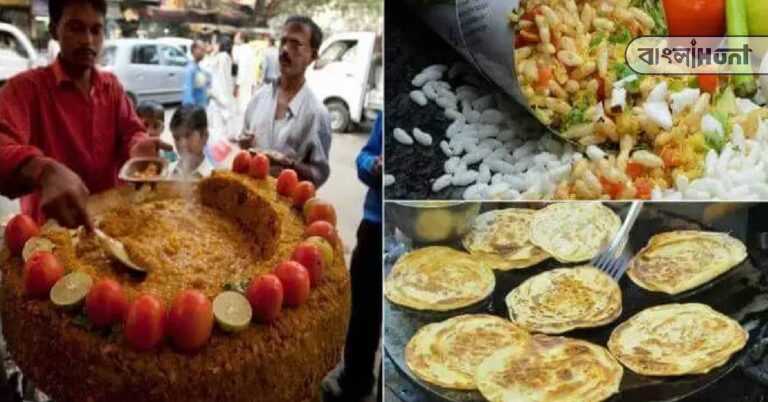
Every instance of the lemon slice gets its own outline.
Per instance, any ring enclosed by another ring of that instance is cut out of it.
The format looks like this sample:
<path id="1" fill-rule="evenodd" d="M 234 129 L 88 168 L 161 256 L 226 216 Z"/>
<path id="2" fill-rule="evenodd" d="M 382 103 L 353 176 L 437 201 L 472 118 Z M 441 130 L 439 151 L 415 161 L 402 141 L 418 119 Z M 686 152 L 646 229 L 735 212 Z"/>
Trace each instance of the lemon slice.
<path id="1" fill-rule="evenodd" d="M 252 315 L 252 309 L 250 303 L 242 294 L 232 291 L 225 291 L 216 296 L 213 302 L 213 311 L 216 321 L 223 330 L 229 332 L 237 332 L 247 327 L 251 321 Z"/>
<path id="2" fill-rule="evenodd" d="M 47 251 L 51 252 L 56 248 L 55 244 L 48 239 L 43 237 L 31 237 L 25 244 L 22 251 L 22 257 L 25 262 L 31 258 L 33 254 L 39 251 Z"/>
<path id="3" fill-rule="evenodd" d="M 323 259 L 325 263 L 325 267 L 328 268 L 332 266 L 334 259 L 334 250 L 332 246 L 323 238 L 319 236 L 313 236 L 306 239 L 306 241 L 313 244 L 317 246 L 321 252 Z"/>
<path id="4" fill-rule="evenodd" d="M 50 299 L 56 306 L 66 308 L 74 307 L 80 304 L 85 298 L 93 283 L 92 278 L 87 274 L 80 272 L 73 272 L 61 278 L 52 288 L 50 292 Z"/>

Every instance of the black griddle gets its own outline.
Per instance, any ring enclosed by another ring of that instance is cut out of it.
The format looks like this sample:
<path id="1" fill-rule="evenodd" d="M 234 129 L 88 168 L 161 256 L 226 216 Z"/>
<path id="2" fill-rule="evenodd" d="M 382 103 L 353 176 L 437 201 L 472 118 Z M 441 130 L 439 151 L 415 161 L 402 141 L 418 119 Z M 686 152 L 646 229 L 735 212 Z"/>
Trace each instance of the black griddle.
<path id="1" fill-rule="evenodd" d="M 677 401 L 702 391 L 739 366 L 754 346 L 760 344 L 761 326 L 765 326 L 768 319 L 768 282 L 763 267 L 768 266 L 768 259 L 761 253 L 754 252 L 749 246 L 744 229 L 731 231 L 728 223 L 712 227 L 682 214 L 677 214 L 673 210 L 695 210 L 705 208 L 708 204 L 703 203 L 679 204 L 646 204 L 630 234 L 627 250 L 633 254 L 643 247 L 654 234 L 675 230 L 709 230 L 726 231 L 748 244 L 749 257 L 737 266 L 707 284 L 675 296 L 645 290 L 635 285 L 626 275 L 620 280 L 623 302 L 622 315 L 612 323 L 603 327 L 570 331 L 561 335 L 582 339 L 605 346 L 612 330 L 619 324 L 643 309 L 660 304 L 697 302 L 707 304 L 716 310 L 737 320 L 750 332 L 750 340 L 747 346 L 735 355 L 724 365 L 706 374 L 675 377 L 653 377 L 639 375 L 626 368 L 619 393 L 608 401 L 646 402 Z M 430 384 L 415 377 L 405 365 L 404 347 L 418 329 L 429 323 L 441 321 L 456 315 L 470 313 L 488 313 L 508 318 L 504 299 L 508 292 L 533 275 L 558 267 L 580 264 L 561 264 L 551 259 L 530 268 L 504 272 L 496 271 L 496 289 L 488 299 L 469 307 L 449 312 L 431 312 L 417 311 L 385 302 L 385 351 L 399 372 L 417 385 L 435 400 L 456 402 L 485 401 L 479 392 L 454 391 Z M 398 255 L 420 246 L 411 244 L 408 239 L 389 235 L 386 242 L 385 274 L 389 273 Z M 628 209 L 629 203 L 606 203 L 623 217 Z M 485 203 L 483 210 L 513 207 L 520 204 Z M 463 249 L 459 243 L 446 244 L 457 249 Z M 768 355 L 768 342 L 764 342 L 764 352 Z"/>

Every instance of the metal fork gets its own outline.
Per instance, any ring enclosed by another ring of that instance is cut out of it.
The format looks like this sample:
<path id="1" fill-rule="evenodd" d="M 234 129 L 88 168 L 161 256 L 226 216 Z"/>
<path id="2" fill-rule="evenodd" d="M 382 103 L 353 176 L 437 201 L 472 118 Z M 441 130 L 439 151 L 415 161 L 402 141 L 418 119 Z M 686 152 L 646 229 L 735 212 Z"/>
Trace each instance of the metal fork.
<path id="1" fill-rule="evenodd" d="M 592 259 L 591 264 L 606 273 L 618 282 L 625 272 L 629 264 L 629 257 L 623 254 L 629 237 L 629 233 L 641 210 L 643 205 L 642 201 L 633 201 L 626 217 L 622 225 L 610 245 L 594 258 Z"/>

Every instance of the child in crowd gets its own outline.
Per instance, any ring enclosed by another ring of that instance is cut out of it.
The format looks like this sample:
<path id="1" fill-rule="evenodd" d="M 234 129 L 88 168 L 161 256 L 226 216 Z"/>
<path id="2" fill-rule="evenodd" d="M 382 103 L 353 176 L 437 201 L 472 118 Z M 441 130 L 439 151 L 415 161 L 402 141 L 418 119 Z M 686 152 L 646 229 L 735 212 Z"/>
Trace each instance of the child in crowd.
<path id="1" fill-rule="evenodd" d="M 149 136 L 155 138 L 160 138 L 165 128 L 164 122 L 165 116 L 165 111 L 162 105 L 154 101 L 141 101 L 135 111 L 142 121 L 146 129 Z M 175 162 L 177 158 L 176 154 L 172 151 L 161 150 L 160 156 L 166 159 L 170 162 Z"/>
<path id="2" fill-rule="evenodd" d="M 209 176 L 213 169 L 213 164 L 209 159 L 205 151 L 209 135 L 207 118 L 205 108 L 193 105 L 184 105 L 178 108 L 171 119 L 170 127 L 174 140 L 176 149 L 179 155 L 179 160 L 171 164 L 169 171 L 173 177 L 185 179 L 197 179 Z"/>
<path id="3" fill-rule="evenodd" d="M 141 101 L 135 111 L 143 123 L 150 137 L 156 138 L 161 136 L 164 129 L 164 108 L 159 103 L 152 101 Z"/>

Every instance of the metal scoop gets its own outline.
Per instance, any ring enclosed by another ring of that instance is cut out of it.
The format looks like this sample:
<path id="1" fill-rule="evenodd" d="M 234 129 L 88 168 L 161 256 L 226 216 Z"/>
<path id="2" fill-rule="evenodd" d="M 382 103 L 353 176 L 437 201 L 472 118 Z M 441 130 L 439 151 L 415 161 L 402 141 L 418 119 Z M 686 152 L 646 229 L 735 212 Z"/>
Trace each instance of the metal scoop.
<path id="1" fill-rule="evenodd" d="M 130 259 L 123 243 L 107 235 L 99 229 L 94 229 L 94 233 L 102 247 L 106 251 L 115 259 L 117 260 L 125 266 L 135 271 L 144 273 L 147 272 L 144 268 L 140 267 Z"/>

